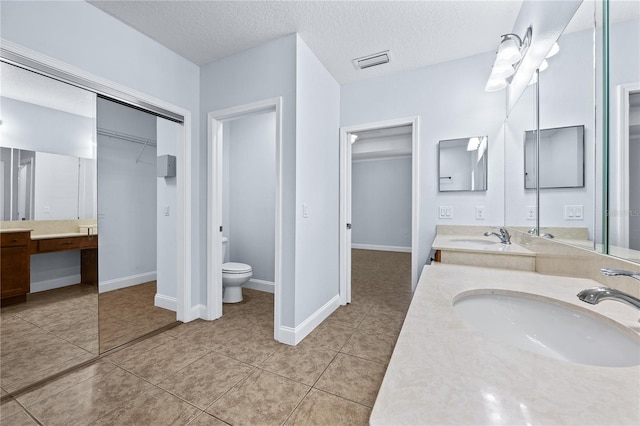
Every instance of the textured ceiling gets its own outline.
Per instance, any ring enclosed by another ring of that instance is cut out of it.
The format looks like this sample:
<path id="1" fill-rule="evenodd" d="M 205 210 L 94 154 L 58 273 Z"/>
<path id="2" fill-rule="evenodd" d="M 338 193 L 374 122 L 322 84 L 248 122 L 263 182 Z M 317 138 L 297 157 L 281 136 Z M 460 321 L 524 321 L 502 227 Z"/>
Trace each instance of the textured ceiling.
<path id="1" fill-rule="evenodd" d="M 522 2 L 516 1 L 210 1 L 89 1 L 94 5 L 198 65 L 202 65 L 292 33 L 298 33 L 338 82 L 342 84 L 380 76 L 495 50 L 502 34 L 511 31 Z M 352 62 L 355 58 L 378 52 L 390 49 L 392 58 L 391 63 L 363 70 L 356 70 Z"/>

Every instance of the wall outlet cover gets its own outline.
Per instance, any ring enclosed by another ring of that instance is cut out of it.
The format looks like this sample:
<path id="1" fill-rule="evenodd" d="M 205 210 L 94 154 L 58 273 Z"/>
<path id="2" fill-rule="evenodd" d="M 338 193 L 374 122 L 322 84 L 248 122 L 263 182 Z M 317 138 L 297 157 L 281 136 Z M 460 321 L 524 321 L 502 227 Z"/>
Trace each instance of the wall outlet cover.
<path id="1" fill-rule="evenodd" d="M 526 219 L 529 220 L 535 220 L 536 218 L 536 207 L 534 206 L 527 206 L 526 209 Z"/>
<path id="2" fill-rule="evenodd" d="M 476 206 L 476 219 L 479 220 L 484 220 L 485 218 L 485 206 Z"/>

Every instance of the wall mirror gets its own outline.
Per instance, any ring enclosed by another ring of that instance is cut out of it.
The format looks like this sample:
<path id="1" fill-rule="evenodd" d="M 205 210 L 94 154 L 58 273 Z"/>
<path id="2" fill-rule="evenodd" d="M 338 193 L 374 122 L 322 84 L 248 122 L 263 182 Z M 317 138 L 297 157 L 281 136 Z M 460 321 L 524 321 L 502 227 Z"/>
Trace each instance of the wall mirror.
<path id="1" fill-rule="evenodd" d="M 556 188 L 565 188 L 584 187 L 584 126 L 571 126 L 567 127 L 540 130 L 540 148 L 539 152 L 540 158 L 539 162 L 540 172 L 539 184 L 541 189 Z M 524 160 L 525 164 L 524 177 L 525 189 L 535 189 L 537 180 L 536 171 L 536 134 L 535 130 L 525 131 L 524 142 Z"/>
<path id="2" fill-rule="evenodd" d="M 594 66 L 594 37 L 596 12 L 602 5 L 596 2 L 582 2 L 557 41 L 559 50 L 545 59 L 540 67 L 540 73 L 534 77 L 508 115 L 505 124 L 505 158 L 510 159 L 505 166 L 505 224 L 510 226 L 567 242 L 585 248 L 594 249 L 598 235 L 597 218 L 593 212 L 597 210 L 598 188 L 600 168 L 596 166 L 596 153 L 601 145 L 596 130 L 596 103 L 594 95 L 600 74 Z M 544 129 L 540 135 L 540 190 L 536 189 L 535 142 L 537 128 Z M 553 151 L 562 144 L 555 144 L 557 139 L 572 141 L 563 146 L 561 154 Z M 566 174 L 564 182 L 559 182 L 560 170 Z M 553 7 L 550 3 L 546 10 L 553 14 Z M 572 144 L 573 148 L 569 158 L 568 150 Z M 579 126 L 566 126 L 577 122 Z"/>
<path id="3" fill-rule="evenodd" d="M 604 85 L 603 96 L 608 102 L 601 107 L 609 115 L 607 139 L 606 137 L 608 160 L 606 167 L 608 182 L 608 205 L 603 207 L 605 214 L 603 223 L 607 231 L 603 242 L 605 253 L 640 263 L 640 64 L 640 9 L 637 2 L 608 1 L 609 21 L 603 23 L 609 35 L 609 61 L 602 64 L 608 78 Z"/>
<path id="4" fill-rule="evenodd" d="M 81 225 L 90 227 L 96 220 L 96 94 L 1 61 L 0 81 L 2 88 L 0 126 L 2 197 L 2 226 L 3 243 L 0 262 L 2 270 L 2 332 L 0 384 L 3 390 L 10 393 L 64 370 L 94 358 L 98 355 L 98 306 L 97 283 L 97 236 L 84 234 L 76 239 L 63 239 L 59 234 L 78 235 Z M 18 302 L 4 292 L 7 281 L 14 281 L 17 277 L 24 281 L 24 292 Z M 6 232 L 21 234 L 25 249 L 19 253 L 4 244 Z M 15 262 L 18 255 L 23 263 Z"/>
<path id="5" fill-rule="evenodd" d="M 96 198 L 95 194 L 96 164 L 95 159 L 44 152 L 5 147 L 1 149 L 2 162 L 8 173 L 3 180 L 7 185 L 3 187 L 2 208 L 2 220 L 14 221 L 19 220 L 54 220 L 77 219 L 96 219 Z"/>
<path id="6" fill-rule="evenodd" d="M 459 191 L 487 191 L 488 153 L 488 136 L 474 136 L 472 137 L 438 141 L 438 150 L 439 192 Z"/>

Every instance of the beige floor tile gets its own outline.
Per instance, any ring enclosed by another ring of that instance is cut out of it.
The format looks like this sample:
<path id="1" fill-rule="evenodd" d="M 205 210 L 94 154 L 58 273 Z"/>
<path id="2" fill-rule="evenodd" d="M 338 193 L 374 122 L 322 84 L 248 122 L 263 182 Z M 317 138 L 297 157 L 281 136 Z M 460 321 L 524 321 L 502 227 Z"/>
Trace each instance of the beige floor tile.
<path id="1" fill-rule="evenodd" d="M 321 324 L 307 336 L 304 338 L 303 342 L 309 345 L 320 347 L 336 351 L 339 351 L 345 343 L 349 340 L 350 336 L 354 333 L 355 329 L 339 322 L 326 320 Z"/>
<path id="2" fill-rule="evenodd" d="M 174 340 L 174 338 L 165 333 L 161 333 L 144 340 L 143 340 L 132 345 L 117 351 L 105 357 L 109 361 L 119 365 L 129 359 L 143 354 L 154 349 L 159 346 Z"/>
<path id="3" fill-rule="evenodd" d="M 13 398 L 9 398 L 9 399 L 1 403 L 0 408 L 0 419 L 8 418 L 24 410 L 22 409 L 20 404 Z"/>
<path id="4" fill-rule="evenodd" d="M 52 396 L 76 385 L 94 376 L 102 376 L 112 371 L 116 368 L 111 362 L 100 360 L 92 364 L 83 368 L 79 369 L 35 389 L 19 395 L 16 398 L 19 402 L 28 407 L 39 401 Z"/>
<path id="5" fill-rule="evenodd" d="M 74 386 L 30 406 L 29 410 L 42 424 L 54 426 L 58 425 L 65 426 L 72 425 L 89 424 L 102 417 L 124 403 L 130 400 L 135 396 L 154 387 L 132 374 L 121 369 L 117 368 L 108 373 L 97 375 Z"/>
<path id="6" fill-rule="evenodd" d="M 36 426 L 39 424 L 23 410 L 9 417 L 0 416 L 0 426 Z"/>
<path id="7" fill-rule="evenodd" d="M 224 426 L 228 424 L 219 419 L 216 418 L 207 413 L 203 412 L 196 418 L 190 422 L 187 426 Z"/>
<path id="8" fill-rule="evenodd" d="M 386 334 L 392 336 L 398 336 L 402 328 L 404 321 L 404 315 L 400 314 L 383 313 L 375 312 L 370 312 L 363 320 L 358 329 L 361 330 L 365 330 L 380 334 Z"/>
<path id="9" fill-rule="evenodd" d="M 250 374 L 254 367 L 217 353 L 211 353 L 175 373 L 159 383 L 159 386 L 202 409 L 206 408 L 235 385 Z"/>
<path id="10" fill-rule="evenodd" d="M 337 352 L 332 350 L 310 345 L 303 342 L 296 346 L 291 346 L 285 345 L 268 358 L 260 366 L 260 368 L 302 383 L 312 386 L 324 371 L 337 354 Z"/>
<path id="11" fill-rule="evenodd" d="M 184 425 L 197 416 L 201 411 L 195 407 L 187 403 L 167 392 L 155 387 L 147 391 L 137 395 L 96 421 L 93 425 L 100 426 L 143 425 L 152 425 L 156 426 L 165 425 Z"/>
<path id="12" fill-rule="evenodd" d="M 257 369 L 245 380 L 207 408 L 207 412 L 228 423 L 235 425 L 281 425 L 311 388 L 304 385 L 271 373 Z"/>
<path id="13" fill-rule="evenodd" d="M 202 347 L 187 346 L 175 339 L 156 347 L 152 350 L 130 358 L 124 361 L 119 366 L 155 384 L 161 381 L 166 377 L 176 372 L 202 357 L 209 352 L 209 349 Z"/>
<path id="14" fill-rule="evenodd" d="M 341 352 L 369 360 L 387 364 L 390 359 L 398 337 L 385 334 L 372 333 L 366 331 L 360 330 L 355 332 L 347 343 L 341 350 Z"/>
<path id="15" fill-rule="evenodd" d="M 258 366 L 277 350 L 284 345 L 276 341 L 271 337 L 267 337 L 254 331 L 244 333 L 240 332 L 236 337 L 228 343 L 220 346 L 216 351 L 229 357 L 251 365 Z"/>
<path id="16" fill-rule="evenodd" d="M 386 370 L 386 366 L 376 362 L 370 361 L 340 353 L 330 365 L 320 378 L 314 387 L 319 389 L 364 405 L 368 407 L 372 407 L 376 397 Z"/>
<path id="17" fill-rule="evenodd" d="M 319 426 L 332 425 L 366 426 L 370 417 L 371 409 L 359 404 L 316 389 L 312 389 L 287 421 L 285 425 L 315 425 Z"/>

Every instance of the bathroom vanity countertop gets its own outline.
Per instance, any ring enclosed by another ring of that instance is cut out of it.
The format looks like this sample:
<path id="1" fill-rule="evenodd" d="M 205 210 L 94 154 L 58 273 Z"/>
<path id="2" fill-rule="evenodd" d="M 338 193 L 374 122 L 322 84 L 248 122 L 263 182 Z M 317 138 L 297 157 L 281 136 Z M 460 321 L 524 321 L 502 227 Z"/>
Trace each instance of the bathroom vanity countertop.
<path id="1" fill-rule="evenodd" d="M 567 425 L 640 424 L 640 367 L 601 367 L 574 363 L 552 359 L 511 346 L 477 331 L 456 315 L 452 304 L 459 294 L 474 290 L 499 289 L 545 296 L 604 315 L 640 333 L 637 310 L 622 303 L 607 301 L 594 306 L 579 301 L 576 295 L 582 289 L 599 285 L 595 280 L 544 275 L 533 272 L 492 269 L 467 266 L 435 263 L 425 266 L 409 309 L 370 418 L 370 425 L 521 424 L 558 424 Z"/>
<path id="2" fill-rule="evenodd" d="M 50 239 L 57 238 L 82 237 L 89 236 L 94 237 L 98 234 L 94 234 L 88 235 L 85 231 L 84 233 L 80 232 L 69 232 L 67 233 L 49 234 L 45 234 L 31 235 L 31 239 L 34 240 Z"/>
<path id="3" fill-rule="evenodd" d="M 458 251 L 479 253 L 506 254 L 520 256 L 530 256 L 535 257 L 535 252 L 531 251 L 516 244 L 502 244 L 495 236 L 487 237 L 483 235 L 476 236 L 464 235 L 443 235 L 437 234 L 433 242 L 432 248 L 438 250 Z"/>
<path id="4" fill-rule="evenodd" d="M 26 228 L 9 228 L 7 229 L 0 229 L 0 232 L 2 233 L 6 233 L 25 232 L 29 232 L 33 230 Z"/>

